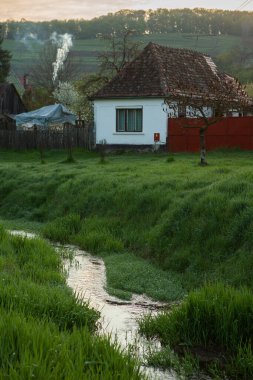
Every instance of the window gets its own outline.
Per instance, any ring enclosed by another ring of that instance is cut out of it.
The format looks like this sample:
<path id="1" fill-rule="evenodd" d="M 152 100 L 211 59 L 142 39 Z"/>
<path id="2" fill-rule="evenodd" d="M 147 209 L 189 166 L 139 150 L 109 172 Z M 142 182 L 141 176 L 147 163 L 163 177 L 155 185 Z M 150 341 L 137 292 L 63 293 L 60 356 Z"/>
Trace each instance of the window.
<path id="1" fill-rule="evenodd" d="M 142 108 L 139 108 L 135 109 L 116 109 L 116 131 L 119 132 L 142 132 L 142 118 L 143 112 Z"/>

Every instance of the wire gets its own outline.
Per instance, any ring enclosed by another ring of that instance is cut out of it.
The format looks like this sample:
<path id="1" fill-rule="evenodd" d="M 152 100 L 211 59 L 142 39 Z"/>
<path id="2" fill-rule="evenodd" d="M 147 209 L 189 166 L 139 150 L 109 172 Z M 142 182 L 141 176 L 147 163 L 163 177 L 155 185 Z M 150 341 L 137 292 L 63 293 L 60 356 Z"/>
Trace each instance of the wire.
<path id="1" fill-rule="evenodd" d="M 236 9 L 239 10 L 240 10 L 244 8 L 252 2 L 252 0 L 246 0 Z"/>

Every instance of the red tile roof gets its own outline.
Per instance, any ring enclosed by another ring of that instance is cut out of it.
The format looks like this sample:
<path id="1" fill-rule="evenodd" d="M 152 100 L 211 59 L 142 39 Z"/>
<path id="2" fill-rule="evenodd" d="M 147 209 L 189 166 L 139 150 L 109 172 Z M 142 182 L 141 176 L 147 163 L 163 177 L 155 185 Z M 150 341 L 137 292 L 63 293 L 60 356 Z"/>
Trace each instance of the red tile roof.
<path id="1" fill-rule="evenodd" d="M 211 58 L 198 52 L 185 49 L 179 49 L 167 47 L 152 43 L 149 43 L 140 54 L 117 75 L 101 89 L 90 97 L 93 99 L 116 98 L 133 97 L 163 97 L 175 90 L 198 93 L 198 95 L 209 93 L 213 85 L 219 83 L 222 87 L 222 82 L 229 80 L 235 80 L 220 72 Z"/>

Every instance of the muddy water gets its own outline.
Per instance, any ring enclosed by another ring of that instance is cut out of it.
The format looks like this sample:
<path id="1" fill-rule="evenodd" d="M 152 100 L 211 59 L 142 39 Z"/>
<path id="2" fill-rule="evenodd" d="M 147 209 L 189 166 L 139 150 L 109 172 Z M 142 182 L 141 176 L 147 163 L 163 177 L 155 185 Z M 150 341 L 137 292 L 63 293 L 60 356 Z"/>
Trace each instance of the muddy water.
<path id="1" fill-rule="evenodd" d="M 90 305 L 101 312 L 100 325 L 100 334 L 110 335 L 112 340 L 116 340 L 124 348 L 131 347 L 135 354 L 142 360 L 149 347 L 149 343 L 143 338 L 138 335 L 138 325 L 137 320 L 146 313 L 155 313 L 166 305 L 154 301 L 143 295 L 133 295 L 131 301 L 123 301 L 108 294 L 105 289 L 106 281 L 106 275 L 105 266 L 103 260 L 92 256 L 74 246 L 64 246 L 64 249 L 72 252 L 74 259 L 70 260 L 64 260 L 64 265 L 67 272 L 67 283 L 77 294 L 80 299 L 89 301 Z M 176 378 L 171 372 L 155 370 L 151 367 L 142 366 L 143 371 L 151 380 L 175 380 Z M 21 235 L 31 238 L 36 235 L 18 231 L 11 231 L 12 234 Z M 58 249 L 62 249 L 62 246 L 57 246 Z"/>
<path id="2" fill-rule="evenodd" d="M 149 343 L 138 335 L 138 325 L 137 320 L 144 314 L 148 312 L 155 312 L 166 305 L 151 300 L 143 295 L 134 295 L 130 301 L 123 301 L 115 297 L 108 295 L 105 289 L 106 283 L 106 275 L 105 266 L 103 260 L 92 256 L 76 248 L 70 247 L 68 249 L 74 249 L 75 258 L 73 262 L 65 261 L 65 267 L 68 272 L 67 283 L 78 295 L 82 299 L 89 300 L 90 305 L 101 312 L 101 329 L 100 333 L 111 335 L 112 340 L 116 339 L 119 344 L 124 348 L 131 346 L 140 358 L 142 359 L 149 347 Z M 175 378 L 171 372 L 167 371 L 159 371 L 152 368 L 143 366 L 142 369 L 148 375 L 149 379 L 174 380 Z"/>

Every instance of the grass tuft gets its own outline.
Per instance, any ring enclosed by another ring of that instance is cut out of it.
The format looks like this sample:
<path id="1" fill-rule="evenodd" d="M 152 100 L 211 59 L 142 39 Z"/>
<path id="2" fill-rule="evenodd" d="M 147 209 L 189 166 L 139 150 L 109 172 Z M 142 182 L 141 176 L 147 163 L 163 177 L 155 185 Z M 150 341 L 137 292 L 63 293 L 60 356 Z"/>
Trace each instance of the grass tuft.
<path id="1" fill-rule="evenodd" d="M 140 321 L 140 332 L 150 338 L 155 337 L 159 339 L 163 346 L 167 346 L 173 348 L 176 352 L 186 354 L 190 353 L 201 361 L 206 356 L 211 358 L 209 364 L 215 362 L 220 371 L 224 371 L 227 375 L 237 379 L 241 379 L 245 380 L 253 377 L 253 349 L 251 337 L 253 336 L 253 293 L 247 288 L 235 289 L 223 284 L 219 283 L 214 285 L 206 285 L 198 291 L 191 292 L 183 302 L 183 303 L 169 312 L 162 313 L 155 317 L 148 316 Z M 162 350 L 157 357 L 161 357 L 161 361 L 167 363 Z"/>

